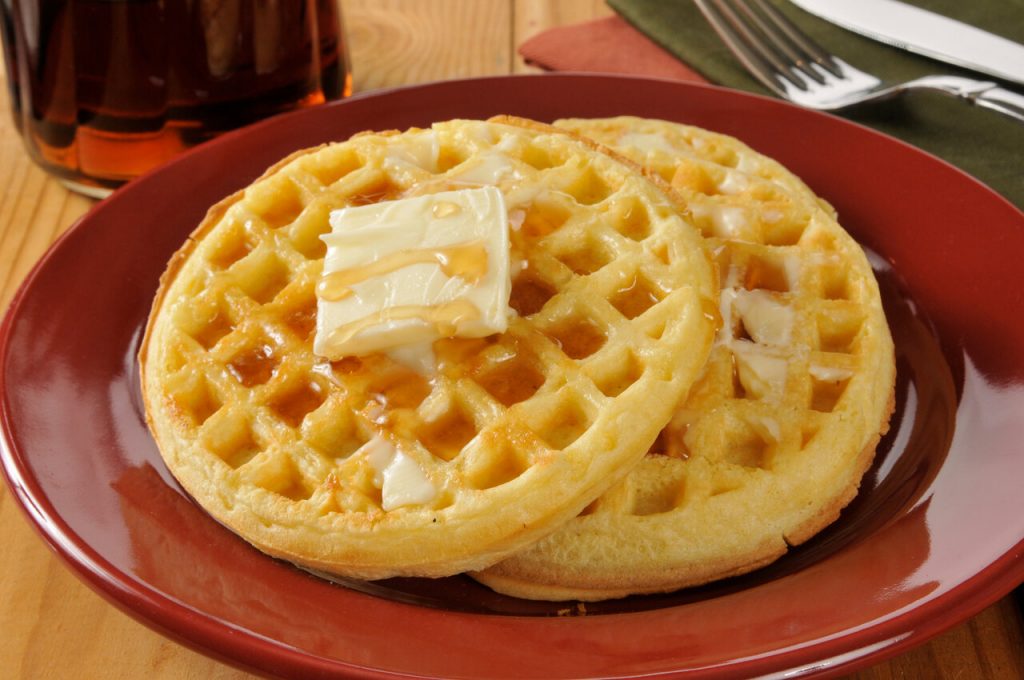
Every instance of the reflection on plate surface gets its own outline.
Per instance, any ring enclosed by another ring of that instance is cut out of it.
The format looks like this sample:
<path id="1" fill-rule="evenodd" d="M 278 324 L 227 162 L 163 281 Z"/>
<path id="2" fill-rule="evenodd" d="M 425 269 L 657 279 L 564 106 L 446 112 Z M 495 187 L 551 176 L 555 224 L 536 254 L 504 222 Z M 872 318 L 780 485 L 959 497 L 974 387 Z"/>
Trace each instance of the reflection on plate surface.
<path id="1" fill-rule="evenodd" d="M 1011 296 L 1018 283 L 1013 253 L 1024 252 L 1024 215 L 964 175 L 908 147 L 830 117 L 715 88 L 602 76 L 534 76 L 445 83 L 367 96 L 269 121 L 197 150 L 103 202 L 53 249 L 16 298 L 0 335 L 0 389 L 4 466 L 17 498 L 48 540 L 89 584 L 144 621 L 196 648 L 269 673 L 300 675 L 323 671 L 371 677 L 385 671 L 404 674 L 482 676 L 499 667 L 522 677 L 673 672 L 699 674 L 846 671 L 921 640 L 969 616 L 1009 590 L 1024 574 L 1019 554 L 1024 537 L 1024 502 L 1015 483 L 1024 473 L 1018 442 L 1024 441 L 1024 302 Z M 185 496 L 166 471 L 145 426 L 138 393 L 135 351 L 164 262 L 217 199 L 245 185 L 276 159 L 293 150 L 369 128 L 400 127 L 453 117 L 479 117 L 506 112 L 540 118 L 634 114 L 677 120 L 733 134 L 788 165 L 837 207 L 842 224 L 872 252 L 898 351 L 897 410 L 861 493 L 832 527 L 769 567 L 743 577 L 679 593 L 592 604 L 531 603 L 500 596 L 466 578 L 400 579 L 342 588 L 264 556 L 210 519 Z M 921 180 L 895 196 L 885 186 L 908 172 Z M 994 250 L 978 240 L 974 224 L 985 224 Z"/>

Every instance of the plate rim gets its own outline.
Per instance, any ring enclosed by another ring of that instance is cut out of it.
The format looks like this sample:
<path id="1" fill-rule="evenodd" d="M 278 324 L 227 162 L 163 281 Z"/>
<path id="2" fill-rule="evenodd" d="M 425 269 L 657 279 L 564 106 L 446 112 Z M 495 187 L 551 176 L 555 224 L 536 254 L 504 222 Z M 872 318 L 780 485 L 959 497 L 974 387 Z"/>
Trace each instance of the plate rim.
<path id="1" fill-rule="evenodd" d="M 26 466 L 26 455 L 14 445 L 6 378 L 12 338 L 19 314 L 41 273 L 58 252 L 120 201 L 120 197 L 141 183 L 157 181 L 162 172 L 198 154 L 207 154 L 225 141 L 240 136 L 258 136 L 262 130 L 289 118 L 306 116 L 308 109 L 278 116 L 232 132 L 189 151 L 141 178 L 117 190 L 110 198 L 93 206 L 51 244 L 17 287 L 0 325 L 0 461 L 10 491 L 34 529 L 75 575 L 110 602 L 153 629 L 209 656 L 248 669 L 286 673 L 301 668 L 323 672 L 343 672 L 369 678 L 396 677 L 396 672 L 362 666 L 338 659 L 317 656 L 291 648 L 277 640 L 268 640 L 245 630 L 231 629 L 213 615 L 195 611 L 155 590 L 144 589 L 138 579 L 118 570 L 65 523 Z M 984 568 L 933 599 L 859 631 L 842 631 L 826 642 L 761 658 L 740 661 L 734 671 L 769 672 L 780 670 L 778 659 L 792 661 L 785 668 L 818 665 L 834 657 L 845 657 L 834 665 L 800 672 L 844 672 L 896 655 L 962 622 L 1005 595 L 1014 586 L 1005 584 L 1024 573 L 1024 539 Z M 788 103 L 758 95 L 710 85 L 683 83 L 668 79 L 592 74 L 569 74 L 561 73 L 479 77 L 422 84 L 360 94 L 326 105 L 342 109 L 348 102 L 389 98 L 397 94 L 517 79 L 585 79 L 652 82 L 686 90 L 690 88 L 715 90 L 727 97 L 754 98 L 764 105 L 797 108 Z M 950 163 L 909 144 L 853 122 L 825 114 L 798 109 L 804 114 L 824 117 L 900 145 L 950 169 L 1015 211 L 1024 225 L 1024 213 L 984 183 Z M 939 618 L 930 615 L 939 610 L 959 612 L 956 616 Z M 866 645 L 843 644 L 853 639 L 865 642 L 869 651 L 857 654 Z M 648 612 L 640 612 L 602 616 L 643 616 Z M 261 660 L 257 667 L 244 663 L 245 658 Z M 447 615 L 480 616 L 475 614 L 443 612 Z M 535 622 L 533 617 L 504 617 Z M 823 657 L 815 649 L 835 652 Z M 423 608 L 392 602 L 401 607 Z"/>

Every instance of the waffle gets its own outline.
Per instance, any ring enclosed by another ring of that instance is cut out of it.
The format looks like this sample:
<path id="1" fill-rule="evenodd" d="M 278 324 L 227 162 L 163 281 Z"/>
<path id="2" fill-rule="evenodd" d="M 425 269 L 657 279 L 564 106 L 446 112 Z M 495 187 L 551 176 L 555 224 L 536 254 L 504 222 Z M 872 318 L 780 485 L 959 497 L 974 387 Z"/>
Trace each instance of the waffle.
<path id="1" fill-rule="evenodd" d="M 706 238 L 722 271 L 721 315 L 724 320 L 703 373 L 643 461 L 628 476 L 555 534 L 474 577 L 500 592 L 532 599 L 602 600 L 638 593 L 665 592 L 747 572 L 769 563 L 829 525 L 855 495 L 893 408 L 895 357 L 877 286 L 864 252 L 832 217 L 832 211 L 782 166 L 729 137 L 661 121 L 622 118 L 598 121 L 575 120 L 556 123 L 600 141 L 665 178 L 686 198 L 687 210 Z"/>
<path id="2" fill-rule="evenodd" d="M 212 516 L 266 553 L 319 572 L 365 580 L 401 575 L 435 577 L 487 566 L 536 540 L 571 518 L 623 476 L 645 453 L 706 360 L 713 338 L 717 277 L 698 231 L 682 219 L 669 191 L 646 179 L 635 166 L 600 152 L 592 143 L 529 121 L 506 118 L 490 121 L 449 121 L 425 130 L 365 134 L 290 156 L 243 191 L 216 205 L 171 262 L 161 281 L 139 357 L 148 422 L 170 471 Z M 329 213 L 338 208 L 485 184 L 499 187 L 509 211 L 514 314 L 505 333 L 480 339 L 445 338 L 434 343 L 436 374 L 423 376 L 379 353 L 329 362 L 312 353 L 316 311 L 315 287 L 322 270 Z M 385 510 L 366 444 L 378 437 L 410 457 L 436 491 L 432 500 Z"/>
<path id="3" fill-rule="evenodd" d="M 606 119 L 565 119 L 556 122 L 557 127 L 588 137 L 617 151 L 663 179 L 686 196 L 745 195 L 758 202 L 769 202 L 771 189 L 758 179 L 782 188 L 792 197 L 818 206 L 835 218 L 835 212 L 831 205 L 817 195 L 798 177 L 777 161 L 757 152 L 736 138 L 694 126 L 629 116 L 622 116 Z"/>

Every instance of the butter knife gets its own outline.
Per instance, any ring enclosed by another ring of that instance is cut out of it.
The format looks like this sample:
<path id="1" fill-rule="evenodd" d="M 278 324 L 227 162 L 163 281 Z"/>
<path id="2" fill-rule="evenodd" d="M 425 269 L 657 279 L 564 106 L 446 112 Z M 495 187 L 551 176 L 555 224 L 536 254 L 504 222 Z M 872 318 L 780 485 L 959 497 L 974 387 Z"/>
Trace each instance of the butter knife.
<path id="1" fill-rule="evenodd" d="M 791 0 L 794 4 L 808 12 L 844 28 L 881 42 L 935 59 L 1024 85 L 1024 45 L 1012 41 L 948 17 L 895 0 Z"/>

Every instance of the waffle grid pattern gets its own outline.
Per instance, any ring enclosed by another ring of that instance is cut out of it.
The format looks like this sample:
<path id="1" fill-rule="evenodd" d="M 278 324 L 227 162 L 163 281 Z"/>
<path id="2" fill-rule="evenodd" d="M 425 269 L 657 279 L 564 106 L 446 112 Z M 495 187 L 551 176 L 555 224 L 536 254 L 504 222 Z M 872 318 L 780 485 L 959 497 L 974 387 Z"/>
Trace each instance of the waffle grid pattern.
<path id="1" fill-rule="evenodd" d="M 553 517 L 570 517 L 617 478 L 668 418 L 671 402 L 689 386 L 707 352 L 713 328 L 704 311 L 715 293 L 711 266 L 695 231 L 680 218 L 667 198 L 634 171 L 562 134 L 504 119 L 501 123 L 451 123 L 402 134 L 365 135 L 286 160 L 241 194 L 215 209 L 171 269 L 156 305 L 143 362 L 151 421 L 171 470 L 212 514 L 266 551 L 315 568 L 350 576 L 439 575 L 485 565 L 553 527 Z M 431 381 L 380 355 L 329 362 L 311 354 L 316 308 L 314 286 L 320 274 L 329 212 L 336 208 L 469 185 L 497 152 L 503 165 L 492 176 L 521 222 L 513 232 L 513 318 L 508 333 L 479 340 L 443 340 L 435 344 L 440 374 Z M 425 506 L 383 511 L 379 484 L 366 458 L 352 454 L 374 436 L 385 437 L 416 462 L 439 493 Z M 623 434 L 620 424 L 651 396 L 664 403 L 646 407 L 650 421 Z M 496 517 L 496 509 L 524 496 L 518 511 Z"/>
<path id="2" fill-rule="evenodd" d="M 735 140 L 683 126 L 632 119 L 560 122 L 609 146 L 671 180 L 715 256 L 723 279 L 720 306 L 722 326 L 702 375 L 644 459 L 622 482 L 589 505 L 579 517 L 529 550 L 474 576 L 497 590 L 522 597 L 589 600 L 674 589 L 748 571 L 772 560 L 829 524 L 852 497 L 891 411 L 893 371 L 892 348 L 876 285 L 863 253 L 798 179 Z M 640 131 L 645 148 L 615 143 Z"/>

